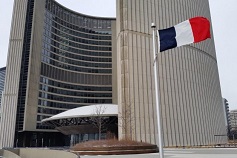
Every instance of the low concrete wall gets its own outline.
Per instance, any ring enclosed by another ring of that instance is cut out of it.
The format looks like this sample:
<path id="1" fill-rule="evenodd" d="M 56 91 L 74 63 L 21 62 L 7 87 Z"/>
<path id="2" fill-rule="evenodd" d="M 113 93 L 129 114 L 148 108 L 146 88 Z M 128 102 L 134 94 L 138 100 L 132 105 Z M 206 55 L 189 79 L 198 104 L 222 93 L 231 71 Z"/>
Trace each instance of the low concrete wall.
<path id="1" fill-rule="evenodd" d="M 6 150 L 1 150 L 0 153 L 1 155 L 0 156 L 2 156 L 4 158 L 21 158 L 21 157 L 14 153 L 10 151 Z"/>
<path id="2" fill-rule="evenodd" d="M 80 158 L 97 158 L 95 157 L 102 158 L 159 158 L 159 153 L 153 153 L 149 154 L 141 154 L 125 155 L 108 155 L 92 156 L 80 156 Z"/>
<path id="3" fill-rule="evenodd" d="M 20 149 L 20 150 L 19 154 L 21 158 L 78 158 L 77 155 L 69 152 L 57 150 L 41 149 L 35 149 L 24 148 Z"/>
<path id="4" fill-rule="evenodd" d="M 34 148 L 36 149 L 28 148 L 22 148 L 20 149 L 9 149 L 9 151 L 7 150 L 0 150 L 0 156 L 2 156 L 5 158 L 79 158 L 77 155 L 69 152 L 57 150 L 44 149 L 40 149 Z M 104 155 L 96 156 L 80 156 L 80 158 L 98 158 L 96 157 L 103 158 L 159 158 L 159 153 L 153 153 L 149 154 L 143 154 L 125 155 L 108 155 L 102 156 Z M 19 153 L 19 155 L 18 155 L 14 153 Z"/>
<path id="5" fill-rule="evenodd" d="M 16 154 L 17 155 L 19 155 L 19 151 L 21 150 L 17 149 L 11 148 L 13 149 L 8 148 L 10 149 L 4 149 L 6 150 Z"/>

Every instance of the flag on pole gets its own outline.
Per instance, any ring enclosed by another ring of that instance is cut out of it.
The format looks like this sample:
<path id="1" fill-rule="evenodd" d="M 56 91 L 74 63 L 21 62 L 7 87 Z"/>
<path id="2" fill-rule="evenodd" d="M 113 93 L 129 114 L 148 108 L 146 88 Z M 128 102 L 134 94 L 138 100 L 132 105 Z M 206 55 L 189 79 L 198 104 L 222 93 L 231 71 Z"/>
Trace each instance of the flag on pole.
<path id="1" fill-rule="evenodd" d="M 196 43 L 208 39 L 206 38 L 211 38 L 210 29 L 210 24 L 209 20 L 204 17 L 196 17 L 192 18 L 167 29 L 159 30 L 160 50 L 160 52 L 177 47 L 184 45 L 190 44 L 192 43 Z"/>

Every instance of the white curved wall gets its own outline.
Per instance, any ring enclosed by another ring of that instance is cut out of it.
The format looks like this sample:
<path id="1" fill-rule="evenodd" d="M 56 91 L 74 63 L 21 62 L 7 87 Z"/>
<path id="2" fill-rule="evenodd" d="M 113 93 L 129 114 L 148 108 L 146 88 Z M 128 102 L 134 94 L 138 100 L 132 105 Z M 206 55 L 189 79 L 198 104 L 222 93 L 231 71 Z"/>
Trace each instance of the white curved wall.
<path id="1" fill-rule="evenodd" d="M 225 136 L 217 136 L 225 134 L 225 127 L 223 113 L 222 101 L 214 42 L 212 38 L 203 42 L 166 51 L 159 54 L 158 68 L 159 80 L 160 102 L 162 117 L 164 146 L 183 146 L 204 145 L 220 143 L 227 141 Z M 208 0 L 181 0 L 177 1 L 171 0 L 117 0 L 117 43 L 118 80 L 118 87 L 120 87 L 118 95 L 119 100 L 118 105 L 122 105 L 118 110 L 129 108 L 132 112 L 130 124 L 127 131 L 123 131 L 121 127 L 119 131 L 121 137 L 127 134 L 135 140 L 156 143 L 157 135 L 154 88 L 152 40 L 151 36 L 152 32 L 150 25 L 153 21 L 160 30 L 174 25 L 195 16 L 205 16 L 211 21 Z"/>

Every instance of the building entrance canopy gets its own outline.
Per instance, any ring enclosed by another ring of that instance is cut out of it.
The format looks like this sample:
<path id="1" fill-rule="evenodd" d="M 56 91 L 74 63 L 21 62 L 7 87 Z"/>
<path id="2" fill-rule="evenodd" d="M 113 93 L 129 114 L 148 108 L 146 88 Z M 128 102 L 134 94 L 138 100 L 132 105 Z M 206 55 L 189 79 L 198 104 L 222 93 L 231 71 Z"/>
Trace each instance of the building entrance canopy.
<path id="1" fill-rule="evenodd" d="M 42 123 L 45 123 L 54 127 L 62 133 L 66 135 L 84 133 L 93 133 L 97 132 L 97 130 L 95 126 L 93 126 L 93 117 L 103 117 L 103 121 L 107 122 L 106 123 L 107 129 L 114 129 L 115 124 L 116 125 L 118 113 L 118 106 L 113 104 L 96 104 L 98 105 L 93 105 L 72 109 L 56 115 L 46 119 L 42 120 Z"/>
<path id="2" fill-rule="evenodd" d="M 118 105 L 112 104 L 97 104 L 95 105 L 85 106 L 68 110 L 64 112 L 58 114 L 46 119 L 42 120 L 42 123 L 54 120 L 56 120 L 68 118 L 77 118 L 86 117 L 90 117 L 96 114 L 97 113 L 95 113 L 98 108 L 102 108 L 103 111 L 104 109 L 103 114 L 101 111 L 100 115 L 103 116 L 118 116 Z"/>

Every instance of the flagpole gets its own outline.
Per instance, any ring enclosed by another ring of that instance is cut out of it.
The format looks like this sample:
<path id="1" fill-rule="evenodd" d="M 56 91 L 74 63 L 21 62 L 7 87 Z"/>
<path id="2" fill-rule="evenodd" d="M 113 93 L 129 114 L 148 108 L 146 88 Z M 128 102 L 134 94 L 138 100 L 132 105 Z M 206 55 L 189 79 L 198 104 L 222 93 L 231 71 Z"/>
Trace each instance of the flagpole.
<path id="1" fill-rule="evenodd" d="M 164 158 L 163 145 L 162 133 L 161 120 L 161 116 L 159 104 L 159 94 L 158 89 L 159 89 L 157 73 L 157 60 L 158 54 L 156 50 L 156 44 L 155 39 L 156 27 L 154 23 L 152 23 L 151 27 L 153 30 L 153 47 L 154 61 L 154 65 L 153 63 L 154 68 L 154 72 L 155 88 L 155 92 L 156 104 L 157 120 L 158 132 L 159 150 L 160 158 Z M 159 53 L 159 49 L 158 47 L 158 51 Z"/>

